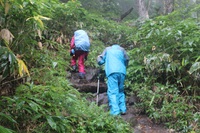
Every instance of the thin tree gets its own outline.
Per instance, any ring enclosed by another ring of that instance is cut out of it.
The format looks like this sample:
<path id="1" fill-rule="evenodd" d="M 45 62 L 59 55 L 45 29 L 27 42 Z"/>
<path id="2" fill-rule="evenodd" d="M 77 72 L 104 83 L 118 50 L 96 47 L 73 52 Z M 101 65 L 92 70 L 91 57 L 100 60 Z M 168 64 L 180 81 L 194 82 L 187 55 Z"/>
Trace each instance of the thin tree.
<path id="1" fill-rule="evenodd" d="M 137 4 L 138 8 L 137 6 L 139 18 L 141 21 L 144 20 L 149 19 L 149 7 L 151 0 L 148 0 L 148 4 L 145 3 L 145 0 L 137 0 Z"/>
<path id="2" fill-rule="evenodd" d="M 164 14 L 168 14 L 174 11 L 174 4 L 175 0 L 166 0 L 162 1 L 164 2 L 164 12 L 163 10 Z"/>

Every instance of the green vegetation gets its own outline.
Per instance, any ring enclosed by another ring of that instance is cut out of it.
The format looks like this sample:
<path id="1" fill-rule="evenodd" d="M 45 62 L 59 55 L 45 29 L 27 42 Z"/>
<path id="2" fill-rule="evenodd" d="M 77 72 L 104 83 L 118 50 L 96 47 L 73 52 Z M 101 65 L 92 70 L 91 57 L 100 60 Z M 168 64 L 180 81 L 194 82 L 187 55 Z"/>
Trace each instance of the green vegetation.
<path id="1" fill-rule="evenodd" d="M 137 42 L 136 48 L 130 51 L 130 55 L 133 55 L 128 72 L 128 81 L 126 85 L 139 97 L 140 101 L 138 105 L 141 108 L 156 122 L 165 122 L 167 126 L 182 132 L 187 132 L 194 131 L 199 132 L 200 115 L 198 111 L 200 99 L 199 81 L 199 46 L 200 42 L 199 38 L 200 28 L 196 20 L 188 19 L 180 21 L 171 21 L 174 14 L 171 15 L 163 17 L 159 17 L 153 20 L 146 21 L 138 30 L 131 40 L 135 40 Z"/>
<path id="2" fill-rule="evenodd" d="M 80 96 L 76 89 L 72 88 L 68 82 L 64 79 L 58 76 L 58 80 L 56 86 L 50 85 L 37 85 L 29 84 L 21 86 L 17 88 L 16 95 L 12 97 L 2 97 L 1 102 L 1 108 L 2 106 L 0 118 L 1 125 L 5 126 L 9 128 L 18 132 L 52 132 L 58 132 L 62 133 L 69 132 L 122 132 L 129 132 L 129 126 L 124 123 L 120 117 L 116 119 L 117 118 L 112 117 L 107 113 L 101 113 L 104 112 L 102 107 L 100 108 L 95 105 L 95 103 L 88 103 L 85 99 Z"/>
<path id="3" fill-rule="evenodd" d="M 109 113 L 104 111 L 104 107 L 99 107 L 94 103 L 88 102 L 75 88 L 74 89 L 66 78 L 67 74 L 66 70 L 69 70 L 69 41 L 75 29 L 81 28 L 86 29 L 91 37 L 92 41 L 91 51 L 86 65 L 94 67 L 96 66 L 96 57 L 105 46 L 104 46 L 103 40 L 108 39 L 104 33 L 112 34 L 111 28 L 118 24 L 112 24 L 95 15 L 89 13 L 81 7 L 80 3 L 71 1 L 65 4 L 62 4 L 55 0 L 50 2 L 45 0 L 39 1 L 34 1 L 25 0 L 21 1 L 2 1 L 1 9 L 1 29 L 4 29 L 10 36 L 5 39 L 5 34 L 1 31 L 0 55 L 1 59 L 0 60 L 1 64 L 0 69 L 2 86 L 8 83 L 19 86 L 11 90 L 15 95 L 2 96 L 0 100 L 1 115 L 0 116 L 1 131 L 10 133 L 13 132 L 58 132 L 62 133 L 71 132 L 99 132 L 124 133 L 133 132 L 129 125 L 120 117 L 113 117 L 109 115 Z M 122 29 L 116 28 L 116 31 Z M 24 83 L 22 85 L 22 79 Z"/>
<path id="4" fill-rule="evenodd" d="M 131 22 L 117 23 L 113 21 L 106 20 L 100 16 L 82 8 L 81 3 L 73 0 L 66 3 L 61 3 L 56 0 L 31 0 L 18 0 L 16 1 L 0 0 L 0 61 L 0 76 L 1 88 L 8 84 L 14 87 L 11 89 L 12 95 L 6 96 L 1 96 L 0 103 L 0 131 L 7 133 L 18 132 L 58 132 L 62 133 L 69 132 L 98 132 L 125 133 L 132 132 L 129 124 L 125 122 L 119 117 L 112 117 L 101 107 L 96 106 L 95 103 L 89 103 L 69 82 L 66 78 L 67 74 L 66 70 L 69 70 L 69 47 L 70 39 L 75 29 L 86 29 L 91 39 L 91 49 L 90 54 L 86 63 L 87 66 L 96 67 L 96 56 L 107 46 L 117 39 L 126 48 L 131 59 L 127 74 L 126 87 L 127 93 L 134 93 L 138 96 L 139 101 L 135 106 L 142 109 L 151 118 L 157 123 L 165 123 L 168 128 L 172 128 L 180 132 L 200 132 L 200 116 L 199 112 L 200 108 L 200 90 L 199 77 L 200 67 L 199 58 L 200 30 L 198 18 L 190 18 L 191 12 L 198 11 L 199 7 L 192 7 L 191 10 L 178 10 L 166 16 L 160 16 L 142 23 L 135 23 Z"/>

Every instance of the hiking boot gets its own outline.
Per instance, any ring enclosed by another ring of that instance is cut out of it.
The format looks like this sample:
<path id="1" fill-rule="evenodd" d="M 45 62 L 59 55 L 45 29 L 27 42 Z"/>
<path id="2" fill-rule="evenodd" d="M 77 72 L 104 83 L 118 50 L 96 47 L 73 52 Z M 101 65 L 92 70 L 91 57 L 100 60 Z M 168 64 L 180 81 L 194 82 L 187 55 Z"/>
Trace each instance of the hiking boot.
<path id="1" fill-rule="evenodd" d="M 72 72 L 76 72 L 76 65 L 73 65 L 72 68 Z"/>
<path id="2" fill-rule="evenodd" d="M 79 79 L 85 79 L 85 73 L 80 72 L 79 75 Z"/>
<path id="3" fill-rule="evenodd" d="M 121 115 L 126 115 L 126 112 L 121 112 Z"/>

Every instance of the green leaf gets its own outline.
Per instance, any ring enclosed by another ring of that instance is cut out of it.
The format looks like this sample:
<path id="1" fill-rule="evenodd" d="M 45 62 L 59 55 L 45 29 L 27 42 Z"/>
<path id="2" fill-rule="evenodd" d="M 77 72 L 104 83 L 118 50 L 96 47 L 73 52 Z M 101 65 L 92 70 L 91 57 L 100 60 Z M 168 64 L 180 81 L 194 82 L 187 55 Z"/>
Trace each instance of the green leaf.
<path id="1" fill-rule="evenodd" d="M 178 33 L 181 37 L 182 35 L 182 31 L 178 30 Z"/>
<path id="2" fill-rule="evenodd" d="M 12 117 L 3 113 L 0 113 L 0 116 L 5 118 L 10 121 L 14 123 L 17 123 Z"/>
<path id="3" fill-rule="evenodd" d="M 53 68 L 55 68 L 56 67 L 58 63 L 57 62 L 53 62 Z"/>
<path id="4" fill-rule="evenodd" d="M 200 69 L 200 62 L 195 62 L 191 67 L 189 71 L 190 75 L 191 74 L 194 72 L 195 72 Z"/>
<path id="5" fill-rule="evenodd" d="M 6 63 L 2 63 L 0 66 L 0 69 L 5 67 L 7 65 L 7 61 Z"/>
<path id="6" fill-rule="evenodd" d="M 37 112 L 38 112 L 38 106 L 40 106 L 36 103 L 32 101 L 29 103 L 29 104 L 34 111 Z"/>
<path id="7" fill-rule="evenodd" d="M 198 56 L 198 58 L 194 61 L 197 62 L 198 62 L 200 58 L 200 56 Z"/>
<path id="8" fill-rule="evenodd" d="M 154 100 L 155 96 L 156 95 L 154 95 L 151 100 L 149 106 L 151 106 Z"/>
<path id="9" fill-rule="evenodd" d="M 4 69 L 3 72 L 3 77 L 7 77 L 9 74 L 9 65 L 7 65 L 2 69 Z"/>
<path id="10" fill-rule="evenodd" d="M 2 126 L 0 126 L 0 133 L 12 133 L 15 132 L 11 130 Z"/>
<path id="11" fill-rule="evenodd" d="M 48 122 L 48 123 L 51 127 L 52 128 L 56 130 L 57 126 L 55 122 L 54 121 L 51 116 L 47 116 L 46 118 Z"/>

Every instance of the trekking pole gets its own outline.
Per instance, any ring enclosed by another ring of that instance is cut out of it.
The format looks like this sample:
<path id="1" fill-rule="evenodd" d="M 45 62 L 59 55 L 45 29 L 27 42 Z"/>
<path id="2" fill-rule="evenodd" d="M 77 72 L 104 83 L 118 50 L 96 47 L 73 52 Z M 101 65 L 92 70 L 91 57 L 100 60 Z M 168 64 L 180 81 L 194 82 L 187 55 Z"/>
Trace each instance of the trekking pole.
<path id="1" fill-rule="evenodd" d="M 98 74 L 97 79 L 98 79 L 97 86 L 97 94 L 96 103 L 98 106 L 98 102 L 99 90 L 99 83 L 100 81 L 99 80 L 100 70 L 98 70 Z"/>

